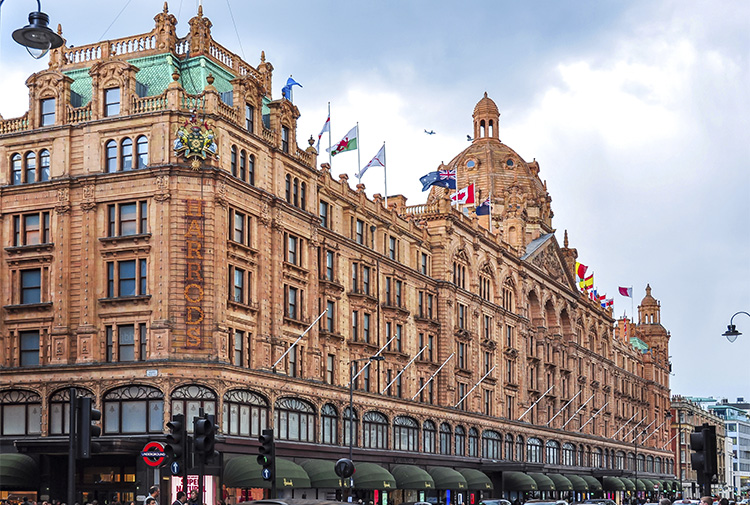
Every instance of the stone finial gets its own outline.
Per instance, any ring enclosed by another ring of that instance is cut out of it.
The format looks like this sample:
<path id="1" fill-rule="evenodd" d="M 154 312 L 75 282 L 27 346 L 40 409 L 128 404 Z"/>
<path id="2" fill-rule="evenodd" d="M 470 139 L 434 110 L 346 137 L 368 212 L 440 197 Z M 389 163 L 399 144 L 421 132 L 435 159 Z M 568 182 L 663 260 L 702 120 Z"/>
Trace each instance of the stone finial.
<path id="1" fill-rule="evenodd" d="M 178 81 L 180 77 L 180 73 L 175 69 L 172 74 L 172 77 L 173 81 Z"/>
<path id="2" fill-rule="evenodd" d="M 356 186 L 357 193 L 358 192 L 364 192 L 365 189 L 365 185 L 361 183 L 358 183 Z"/>
<path id="3" fill-rule="evenodd" d="M 348 181 L 349 178 L 347 174 L 345 173 L 343 173 L 339 175 L 339 180 L 340 182 L 344 182 Z"/>
<path id="4" fill-rule="evenodd" d="M 166 0 L 163 5 L 163 13 L 166 14 L 168 13 L 168 4 Z"/>
<path id="5" fill-rule="evenodd" d="M 212 73 L 208 73 L 210 74 L 206 77 L 206 80 L 209 86 L 212 86 L 215 80 L 214 75 L 213 77 Z"/>
<path id="6" fill-rule="evenodd" d="M 322 163 L 320 167 L 324 172 L 330 172 L 331 167 L 329 163 Z"/>
<path id="7" fill-rule="evenodd" d="M 203 17 L 203 12 L 202 3 L 200 3 L 198 7 L 198 11 L 197 13 L 198 17 Z"/>
<path id="8" fill-rule="evenodd" d="M 261 53 L 261 63 L 265 63 L 266 60 L 265 51 L 262 50 Z"/>
<path id="9" fill-rule="evenodd" d="M 314 137 L 313 138 L 312 134 L 308 140 L 308 144 L 312 147 L 315 142 Z"/>
<path id="10" fill-rule="evenodd" d="M 564 247 L 567 248 L 569 247 L 568 235 L 567 228 L 564 232 Z"/>

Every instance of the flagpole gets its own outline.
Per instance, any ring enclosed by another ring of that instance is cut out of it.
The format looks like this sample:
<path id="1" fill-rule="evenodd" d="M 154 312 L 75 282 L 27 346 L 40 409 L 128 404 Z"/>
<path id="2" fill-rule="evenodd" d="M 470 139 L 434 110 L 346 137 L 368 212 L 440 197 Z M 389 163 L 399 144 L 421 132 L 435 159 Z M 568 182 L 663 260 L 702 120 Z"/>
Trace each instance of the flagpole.
<path id="1" fill-rule="evenodd" d="M 330 100 L 328 103 L 328 120 L 329 124 L 328 127 L 329 147 L 328 151 L 329 157 L 329 169 L 330 169 L 332 162 L 332 156 L 331 152 L 332 142 L 331 136 L 330 117 Z"/>
<path id="2" fill-rule="evenodd" d="M 383 158 L 384 180 L 385 203 L 386 210 L 387 208 L 388 210 L 388 202 L 387 179 L 387 170 L 386 159 L 385 142 L 384 140 L 383 147 Z"/>
<path id="3" fill-rule="evenodd" d="M 358 162 L 358 168 L 357 172 L 358 184 L 361 184 L 361 173 L 360 175 L 361 169 L 360 155 L 361 147 L 360 136 L 358 122 L 356 123 L 357 137 L 356 135 L 357 140 Z"/>
<path id="4" fill-rule="evenodd" d="M 633 321 L 634 322 L 635 322 L 634 305 L 633 288 L 631 285 L 630 289 L 631 289 L 630 295 L 631 293 L 631 317 Z"/>

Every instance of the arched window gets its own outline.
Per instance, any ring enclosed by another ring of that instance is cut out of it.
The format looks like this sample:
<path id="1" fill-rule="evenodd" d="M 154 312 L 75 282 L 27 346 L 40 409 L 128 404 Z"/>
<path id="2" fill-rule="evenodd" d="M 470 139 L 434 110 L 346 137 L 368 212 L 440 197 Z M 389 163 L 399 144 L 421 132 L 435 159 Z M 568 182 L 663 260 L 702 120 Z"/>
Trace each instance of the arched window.
<path id="1" fill-rule="evenodd" d="M 314 407 L 308 402 L 295 398 L 283 398 L 276 401 L 274 412 L 274 418 L 275 430 L 277 438 L 281 440 L 289 440 L 309 442 L 315 442 L 315 419 L 316 415 Z"/>
<path id="2" fill-rule="evenodd" d="M 41 432 L 41 397 L 36 393 L 32 391 L 16 389 L 18 390 L 7 390 L 0 392 L 0 434 L 4 436 L 19 435 L 39 435 Z"/>
<path id="3" fill-rule="evenodd" d="M 591 466 L 595 468 L 603 468 L 603 464 L 602 449 L 600 448 L 594 448 L 592 451 L 592 457 Z"/>
<path id="4" fill-rule="evenodd" d="M 399 416 L 394 419 L 394 450 L 413 451 L 418 451 L 418 432 L 419 430 L 417 421 L 412 418 L 403 416 Z M 433 453 L 434 451 L 434 430 L 433 432 Z"/>
<path id="5" fill-rule="evenodd" d="M 482 434 L 482 457 L 490 459 L 501 459 L 501 451 L 502 437 L 498 432 L 491 430 L 484 430 Z"/>
<path id="6" fill-rule="evenodd" d="M 353 427 L 353 446 L 358 446 L 359 434 L 359 422 L 356 410 L 352 410 L 350 411 L 349 407 L 345 407 L 343 418 L 344 422 L 344 430 L 343 435 L 344 445 L 349 445 L 350 435 L 351 434 L 350 413 L 351 411 L 351 416 Z"/>
<path id="7" fill-rule="evenodd" d="M 639 454 L 636 460 L 637 467 L 637 471 L 641 472 L 645 471 L 645 457 L 643 454 Z"/>
<path id="8" fill-rule="evenodd" d="M 124 138 L 121 142 L 120 152 L 121 154 L 121 171 L 128 171 L 133 169 L 133 146 L 131 138 Z"/>
<path id="9" fill-rule="evenodd" d="M 615 454 L 615 468 L 617 469 L 621 469 L 621 470 L 625 469 L 625 453 L 622 451 L 617 451 Z"/>
<path id="10" fill-rule="evenodd" d="M 486 135 L 486 133 L 485 128 L 486 130 L 485 122 L 486 121 L 482 120 L 480 122 L 480 137 L 485 137 Z"/>
<path id="11" fill-rule="evenodd" d="M 69 433 L 70 394 L 69 388 L 65 388 L 57 391 L 49 398 L 49 435 L 65 435 Z M 76 388 L 76 395 L 79 397 L 95 398 L 92 392 L 86 389 L 80 388 Z"/>
<path id="12" fill-rule="evenodd" d="M 563 459 L 562 464 L 566 466 L 575 466 L 575 445 L 570 443 L 564 443 L 562 447 L 562 457 Z"/>
<path id="13" fill-rule="evenodd" d="M 247 390 L 233 390 L 225 393 L 224 398 L 222 416 L 222 430 L 223 434 L 248 437 L 258 437 L 268 425 L 269 406 L 267 400 L 258 394 Z"/>
<path id="14" fill-rule="evenodd" d="M 11 176 L 11 180 L 13 185 L 18 185 L 22 184 L 23 180 L 23 173 L 22 158 L 20 154 L 16 153 L 11 158 L 12 173 Z"/>
<path id="15" fill-rule="evenodd" d="M 534 463 L 542 463 L 542 443 L 540 439 L 534 437 L 530 437 L 527 442 L 527 462 Z"/>
<path id="16" fill-rule="evenodd" d="M 560 463 L 560 445 L 557 441 L 550 440 L 546 442 L 546 464 L 559 465 Z"/>
<path id="17" fill-rule="evenodd" d="M 41 182 L 50 181 L 50 154 L 48 150 L 45 149 L 40 152 L 39 175 L 39 181 Z"/>
<path id="18" fill-rule="evenodd" d="M 516 439 L 516 443 L 515 460 L 520 462 L 524 462 L 524 439 L 522 436 L 518 435 Z"/>
<path id="19" fill-rule="evenodd" d="M 255 185 L 255 156 L 251 154 L 250 154 L 248 158 L 248 183 L 251 185 Z"/>
<path id="20" fill-rule="evenodd" d="M 142 135 L 137 138 L 136 144 L 137 164 L 136 168 L 140 169 L 148 167 L 148 138 Z"/>
<path id="21" fill-rule="evenodd" d="M 216 415 L 217 397 L 215 393 L 210 389 L 206 387 L 197 385 L 187 385 L 176 388 L 171 395 L 172 414 L 184 414 L 188 432 L 192 433 L 193 429 L 193 419 L 199 416 L 199 409 L 203 408 L 205 414 Z"/>
<path id="22" fill-rule="evenodd" d="M 635 468 L 635 457 L 634 453 L 630 452 L 627 452 L 626 466 L 628 470 L 634 470 Z"/>
<path id="23" fill-rule="evenodd" d="M 470 428 L 468 436 L 468 457 L 479 457 L 479 434 L 477 428 Z"/>
<path id="24" fill-rule="evenodd" d="M 306 183 L 302 181 L 301 185 L 300 194 L 300 208 L 304 210 L 306 209 Z"/>
<path id="25" fill-rule="evenodd" d="M 461 426 L 457 426 L 455 429 L 455 454 L 458 456 L 466 456 L 466 433 L 465 428 Z"/>
<path id="26" fill-rule="evenodd" d="M 330 404 L 325 404 L 321 409 L 321 443 L 333 445 L 337 444 L 338 438 L 338 414 L 335 407 Z"/>
<path id="27" fill-rule="evenodd" d="M 371 411 L 365 413 L 363 419 L 363 447 L 373 449 L 388 449 L 388 420 L 384 415 L 378 412 Z"/>
<path id="28" fill-rule="evenodd" d="M 449 455 L 451 454 L 451 437 L 452 439 L 451 427 L 446 423 L 442 423 L 440 427 L 440 454 Z"/>
<path id="29" fill-rule="evenodd" d="M 645 471 L 648 472 L 654 472 L 654 457 L 649 455 L 646 459 L 646 464 Z"/>
<path id="30" fill-rule="evenodd" d="M 139 385 L 129 385 L 110 390 L 103 396 L 103 434 L 112 434 L 162 433 L 164 424 L 164 396 L 161 390 L 149 386 Z M 192 419 L 187 423 L 188 429 L 192 429 Z M 175 411 L 173 401 L 173 414 L 184 413 Z"/>
<path id="31" fill-rule="evenodd" d="M 247 158 L 247 154 L 245 150 L 241 150 L 240 155 L 239 173 L 238 178 L 239 178 L 244 181 L 246 180 L 246 170 Z"/>
<path id="32" fill-rule="evenodd" d="M 32 183 L 36 182 L 36 154 L 33 152 L 28 152 L 25 157 L 25 183 Z"/>
<path id="33" fill-rule="evenodd" d="M 425 420 L 423 424 L 423 446 L 422 450 L 426 453 L 435 453 L 436 449 L 436 428 L 435 423 L 429 420 Z"/>
<path id="34" fill-rule="evenodd" d="M 510 434 L 506 434 L 505 439 L 505 447 L 504 449 L 505 459 L 512 461 L 514 458 L 514 436 Z"/>
<path id="35" fill-rule="evenodd" d="M 503 308 L 510 312 L 514 312 L 514 304 L 515 296 L 514 287 L 510 279 L 507 279 L 503 286 Z"/>
<path id="36" fill-rule="evenodd" d="M 105 168 L 106 172 L 110 173 L 114 173 L 118 170 L 117 161 L 117 143 L 113 140 L 108 140 L 105 145 Z"/>
<path id="37" fill-rule="evenodd" d="M 578 448 L 579 466 L 588 466 L 588 464 L 585 460 L 585 457 L 584 446 L 580 444 Z"/>
<path id="38" fill-rule="evenodd" d="M 661 473 L 662 471 L 662 461 L 661 457 L 656 457 L 654 460 L 654 473 Z"/>
<path id="39" fill-rule="evenodd" d="M 231 172 L 234 177 L 237 177 L 237 148 L 234 144 L 231 147 L 230 163 L 231 167 Z"/>

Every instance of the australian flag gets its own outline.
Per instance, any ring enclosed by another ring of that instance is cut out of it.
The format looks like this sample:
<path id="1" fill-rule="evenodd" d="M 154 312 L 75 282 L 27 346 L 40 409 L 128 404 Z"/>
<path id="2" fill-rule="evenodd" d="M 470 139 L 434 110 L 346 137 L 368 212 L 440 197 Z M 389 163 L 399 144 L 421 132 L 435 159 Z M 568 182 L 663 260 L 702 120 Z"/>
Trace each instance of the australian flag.
<path id="1" fill-rule="evenodd" d="M 489 216 L 491 203 L 489 198 L 487 198 L 487 199 L 475 208 L 475 211 L 478 216 L 487 215 Z"/>
<path id="2" fill-rule="evenodd" d="M 456 170 L 440 170 L 438 171 L 431 172 L 420 178 L 420 182 L 424 185 L 422 191 L 427 191 L 432 186 L 436 186 L 445 187 L 451 189 L 456 189 Z"/>

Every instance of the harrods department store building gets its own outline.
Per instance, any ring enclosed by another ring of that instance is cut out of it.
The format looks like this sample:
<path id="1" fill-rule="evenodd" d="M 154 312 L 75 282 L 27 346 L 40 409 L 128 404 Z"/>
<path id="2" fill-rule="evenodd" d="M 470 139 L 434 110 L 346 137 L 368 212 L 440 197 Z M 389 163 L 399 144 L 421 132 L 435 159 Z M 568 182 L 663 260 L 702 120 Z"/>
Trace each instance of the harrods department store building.
<path id="1" fill-rule="evenodd" d="M 176 412 L 196 416 L 199 408 L 216 415 L 222 458 L 215 477 L 230 489 L 242 486 L 225 475 L 232 460 L 257 453 L 259 431 L 275 427 L 278 456 L 301 466 L 307 459 L 333 461 L 348 454 L 350 369 L 359 374 L 354 384 L 354 461 L 375 464 L 395 475 L 397 463 L 424 469 L 478 470 L 488 477 L 484 497 L 523 490 L 518 473 L 592 477 L 612 493 L 653 483 L 663 494 L 671 490 L 675 462 L 669 450 L 669 333 L 660 323 L 660 305 L 647 286 L 635 321 L 619 319 L 578 290 L 574 270 L 578 251 L 559 241 L 552 224 L 551 200 L 537 162 L 527 162 L 498 139 L 499 109 L 486 93 L 473 110 L 474 141 L 443 168 L 458 167 L 458 187 L 474 182 L 481 200 L 492 195 L 492 219 L 452 208 L 445 189 L 433 188 L 426 204 L 409 206 L 403 196 L 367 198 L 363 186 L 352 187 L 344 174 L 335 181 L 312 147 L 298 148 L 296 123 L 301 111 L 285 97 L 273 95 L 273 67 L 263 53 L 254 67 L 211 39 L 211 23 L 200 10 L 182 39 L 165 4 L 151 33 L 51 51 L 49 69 L 28 77 L 29 109 L 23 117 L 0 120 L 0 201 L 2 316 L 0 323 L 0 469 L 23 464 L 34 478 L 19 485 L 42 496 L 65 497 L 68 387 L 74 386 L 103 410 L 101 453 L 78 463 L 77 488 L 97 493 L 101 500 L 139 495 L 167 474 L 145 466 L 139 453 L 147 441 L 164 440 L 165 424 Z M 328 311 L 273 369 L 273 365 L 317 317 Z M 352 362 L 375 355 L 383 348 L 380 362 Z"/>

